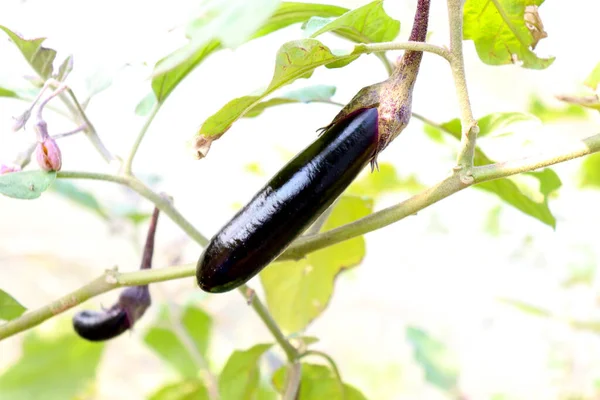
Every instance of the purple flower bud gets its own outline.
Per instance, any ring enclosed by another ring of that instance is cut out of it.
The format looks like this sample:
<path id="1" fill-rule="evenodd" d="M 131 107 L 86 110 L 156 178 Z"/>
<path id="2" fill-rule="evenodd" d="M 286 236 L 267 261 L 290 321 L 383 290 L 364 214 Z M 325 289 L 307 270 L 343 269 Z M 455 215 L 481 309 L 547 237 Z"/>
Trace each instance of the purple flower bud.
<path id="1" fill-rule="evenodd" d="M 21 167 L 17 165 L 10 165 L 0 164 L 0 175 L 6 174 L 14 172 L 18 172 L 21 171 Z"/>
<path id="2" fill-rule="evenodd" d="M 37 144 L 35 152 L 36 152 L 36 158 L 39 165 L 43 170 L 48 171 L 60 171 L 62 164 L 62 159 L 60 150 L 56 142 L 52 137 L 48 136 Z"/>

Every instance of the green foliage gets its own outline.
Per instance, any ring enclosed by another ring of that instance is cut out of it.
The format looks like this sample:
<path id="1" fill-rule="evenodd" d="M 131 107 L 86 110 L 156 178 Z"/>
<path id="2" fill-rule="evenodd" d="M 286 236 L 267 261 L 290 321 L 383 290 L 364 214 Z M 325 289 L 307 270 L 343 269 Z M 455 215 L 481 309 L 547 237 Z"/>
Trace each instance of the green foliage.
<path id="1" fill-rule="evenodd" d="M 17 98 L 19 98 L 18 94 L 14 91 L 6 88 L 0 87 L 0 97 Z"/>
<path id="2" fill-rule="evenodd" d="M 535 41 L 525 23 L 525 6 L 530 5 L 541 5 L 544 0 L 466 0 L 464 7 L 464 25 L 463 36 L 465 40 L 473 40 L 480 59 L 485 63 L 491 65 L 502 65 L 514 63 L 513 56 L 517 58 L 524 68 L 539 69 L 544 69 L 551 65 L 555 58 L 539 58 L 529 49 Z"/>
<path id="3" fill-rule="evenodd" d="M 23 306 L 9 294 L 1 289 L 0 290 L 0 320 L 4 320 L 8 321 L 16 318 L 23 314 L 27 309 Z"/>
<path id="4" fill-rule="evenodd" d="M 199 379 L 190 379 L 165 385 L 149 397 L 149 400 L 209 400 L 209 394 L 203 382 Z"/>
<path id="5" fill-rule="evenodd" d="M 56 176 L 56 172 L 46 172 L 38 170 L 39 171 L 28 171 L 14 172 L 0 175 L 0 193 L 6 196 L 19 199 L 34 199 L 40 197 L 43 192 L 48 189 L 55 180 Z"/>
<path id="6" fill-rule="evenodd" d="M 428 382 L 445 391 L 451 391 L 456 389 L 459 376 L 458 368 L 456 358 L 447 348 L 443 343 L 429 335 L 428 333 L 417 327 L 406 327 L 406 334 L 407 339 L 413 348 L 415 360 L 424 369 L 425 377 Z"/>
<path id="7" fill-rule="evenodd" d="M 64 180 L 55 181 L 50 190 L 72 201 L 78 205 L 83 207 L 91 211 L 104 219 L 108 219 L 108 215 L 93 194 L 88 191 L 82 189 L 76 185 Z"/>
<path id="8" fill-rule="evenodd" d="M 315 39 L 305 39 L 285 43 L 278 51 L 276 57 L 276 63 L 274 75 L 268 88 L 259 96 L 244 96 L 233 100 L 207 119 L 199 130 L 198 135 L 209 137 L 218 137 L 225 133 L 235 121 L 242 117 L 255 107 L 267 96 L 276 90 L 300 78 L 309 78 L 317 67 L 322 66 L 331 67 L 335 62 L 335 67 L 339 67 L 344 63 L 351 62 L 359 56 L 353 53 L 348 54 L 336 55 L 327 47 Z"/>
<path id="9" fill-rule="evenodd" d="M 600 62 L 599 62 L 592 71 L 586 79 L 584 83 L 593 90 L 596 90 L 600 81 Z"/>
<path id="10" fill-rule="evenodd" d="M 197 377 L 199 367 L 193 354 L 195 352 L 206 358 L 212 324 L 212 318 L 202 310 L 192 305 L 188 305 L 181 312 L 181 316 L 175 315 L 172 310 L 163 305 L 156 321 L 149 328 L 144 336 L 145 343 L 184 377 L 192 379 Z M 188 344 L 193 345 L 193 349 L 188 348 Z"/>
<path id="11" fill-rule="evenodd" d="M 42 78 L 47 79 L 51 77 L 53 72 L 53 63 L 57 53 L 55 50 L 43 47 L 42 44 L 47 38 L 25 39 L 23 38 L 5 26 L 0 25 L 0 29 L 4 31 L 18 48 L 27 61 L 38 75 Z"/>
<path id="12" fill-rule="evenodd" d="M 244 117 L 249 118 L 258 117 L 265 109 L 279 105 L 298 103 L 325 102 L 331 101 L 331 97 L 335 94 L 336 89 L 334 86 L 320 85 L 315 85 L 292 91 L 291 91 L 257 104 L 244 115 Z"/>
<path id="13" fill-rule="evenodd" d="M 259 389 L 260 374 L 259 361 L 262 356 L 268 349 L 272 347 L 272 344 L 258 344 L 247 350 L 238 350 L 233 352 L 224 367 L 219 378 L 219 389 L 221 400 L 253 400 L 258 393 Z"/>
<path id="14" fill-rule="evenodd" d="M 561 186 L 560 179 L 553 170 L 547 168 L 541 173 L 529 173 L 541 183 L 538 191 L 533 188 L 521 189 L 512 178 L 499 179 L 480 183 L 473 187 L 494 194 L 507 203 L 528 215 L 554 228 L 557 223 L 548 205 L 548 198 L 550 194 Z M 507 127 L 516 122 L 531 120 L 531 115 L 517 113 L 497 113 L 481 118 L 480 136 L 489 135 L 493 132 L 504 131 Z M 454 119 L 445 123 L 436 126 L 430 125 L 425 125 L 425 132 L 436 141 L 444 143 L 443 133 L 447 134 L 460 141 L 461 136 L 461 128 L 459 119 Z M 495 163 L 478 146 L 475 151 L 474 164 L 479 166 Z M 543 201 L 536 201 L 539 197 Z"/>
<path id="15" fill-rule="evenodd" d="M 304 28 L 307 36 L 314 38 L 326 32 L 331 32 L 357 43 L 367 43 L 391 41 L 396 38 L 400 30 L 400 22 L 389 17 L 385 12 L 383 8 L 383 0 L 377 0 L 356 9 L 348 11 L 343 15 L 337 18 L 333 18 L 313 17 L 305 24 Z"/>
<path id="16" fill-rule="evenodd" d="M 365 255 L 365 245 L 363 237 L 358 237 L 309 254 L 304 258 L 298 261 L 290 261 L 275 263 L 266 268 L 261 272 L 260 276 L 265 292 L 268 307 L 279 326 L 287 332 L 295 332 L 303 329 L 325 309 L 332 295 L 334 282 L 339 273 L 360 263 Z M 371 213 L 373 205 L 371 200 L 348 196 L 342 196 L 321 230 L 327 231 L 365 216 Z"/>
<path id="17" fill-rule="evenodd" d="M 583 161 L 580 172 L 579 185 L 581 187 L 585 187 L 600 188 L 600 154 L 593 154 L 586 157 Z"/>
<path id="18" fill-rule="evenodd" d="M 538 96 L 534 95 L 531 98 L 528 109 L 530 113 L 534 114 L 537 117 L 544 123 L 549 123 L 567 119 L 584 119 L 589 115 L 584 108 L 578 105 L 572 104 L 564 104 L 557 108 L 546 103 Z"/>
<path id="19" fill-rule="evenodd" d="M 345 395 L 342 392 L 342 388 L 334 372 L 326 366 L 314 364 L 302 363 L 302 373 L 300 386 L 298 400 L 366 400 L 366 398 L 359 390 L 348 384 L 343 384 Z M 273 384 L 280 393 L 283 393 L 284 387 L 286 380 L 286 368 L 282 367 L 272 376 Z"/>
<path id="20" fill-rule="evenodd" d="M 363 196 L 369 198 L 376 198 L 385 194 L 401 191 L 415 192 L 425 188 L 414 175 L 406 178 L 401 178 L 392 164 L 388 163 L 379 163 L 379 170 L 368 174 L 362 178 L 354 181 L 346 191 L 345 194 L 359 196 Z"/>
<path id="21" fill-rule="evenodd" d="M 59 400 L 71 399 L 86 390 L 88 386 L 94 382 L 96 371 L 103 349 L 103 344 L 93 343 L 80 339 L 71 333 L 54 336 L 40 336 L 35 333 L 29 333 L 24 338 L 21 358 L 6 371 L 0 378 L 0 391 L 2 398 L 14 400 L 27 400 L 34 399 Z"/>

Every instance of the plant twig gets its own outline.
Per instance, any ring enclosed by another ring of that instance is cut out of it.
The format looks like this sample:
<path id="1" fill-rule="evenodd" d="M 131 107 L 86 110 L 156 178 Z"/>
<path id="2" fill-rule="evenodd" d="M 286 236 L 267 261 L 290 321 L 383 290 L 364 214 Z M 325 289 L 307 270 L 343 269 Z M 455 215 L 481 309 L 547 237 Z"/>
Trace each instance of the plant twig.
<path id="1" fill-rule="evenodd" d="M 459 105 L 462 132 L 461 145 L 458 156 L 457 161 L 456 171 L 468 174 L 470 169 L 473 165 L 474 154 L 476 143 L 476 138 L 479 131 L 476 120 L 474 119 L 469 98 L 465 73 L 462 43 L 463 35 L 463 0 L 447 0 L 450 31 L 450 55 L 449 59 Z"/>
<path id="2" fill-rule="evenodd" d="M 147 131 L 154 119 L 158 112 L 160 108 L 162 103 L 157 102 L 153 107 L 145 122 L 137 136 L 135 141 L 123 166 L 123 172 L 127 175 L 131 175 L 132 169 L 132 164 L 136 154 L 143 139 Z"/>
<path id="3" fill-rule="evenodd" d="M 443 47 L 423 42 L 415 41 L 407 41 L 405 42 L 392 42 L 372 43 L 366 44 L 362 43 L 355 46 L 354 52 L 358 54 L 362 53 L 367 54 L 371 53 L 395 50 L 408 50 L 426 52 L 432 53 L 442 57 L 450 62 L 451 56 L 449 51 Z"/>
<path id="4" fill-rule="evenodd" d="M 289 362 L 292 362 L 296 360 L 298 356 L 298 352 L 290 343 L 281 331 L 279 327 L 270 314 L 267 309 L 252 289 L 251 289 L 246 285 L 242 285 L 238 289 L 261 319 L 284 351 Z"/>

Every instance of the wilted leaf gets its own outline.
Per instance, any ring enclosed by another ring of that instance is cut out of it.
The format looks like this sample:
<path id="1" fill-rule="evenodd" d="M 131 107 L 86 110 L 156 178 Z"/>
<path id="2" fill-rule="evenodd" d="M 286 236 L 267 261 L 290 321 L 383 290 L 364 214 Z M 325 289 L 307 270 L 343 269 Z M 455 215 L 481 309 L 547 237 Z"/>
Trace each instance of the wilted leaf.
<path id="1" fill-rule="evenodd" d="M 0 320 L 4 320 L 8 321 L 16 318 L 23 314 L 27 309 L 6 292 L 0 289 Z"/>
<path id="2" fill-rule="evenodd" d="M 383 7 L 383 0 L 377 0 L 363 6 L 347 12 L 338 18 L 332 19 L 327 19 L 320 17 L 313 17 L 306 23 L 304 28 L 307 35 L 314 38 L 326 32 L 332 32 L 357 43 L 369 43 L 391 41 L 397 37 L 400 29 L 400 22 L 388 16 Z"/>
<path id="3" fill-rule="evenodd" d="M 531 49 L 534 50 L 540 40 L 549 37 L 547 33 L 544 29 L 543 23 L 539 14 L 537 5 L 527 5 L 525 8 L 525 12 L 524 17 L 526 24 L 526 26 L 529 30 L 534 41 L 531 44 Z"/>
<path id="4" fill-rule="evenodd" d="M 209 400 L 210 398 L 207 389 L 201 380 L 197 379 L 191 379 L 165 385 L 149 397 L 149 400 Z"/>
<path id="5" fill-rule="evenodd" d="M 257 104 L 243 116 L 247 118 L 252 118 L 261 114 L 266 109 L 274 106 L 286 104 L 297 103 L 324 102 L 329 101 L 335 93 L 336 89 L 334 86 L 316 85 L 288 92 Z"/>
<path id="6" fill-rule="evenodd" d="M 430 383 L 443 390 L 448 391 L 454 390 L 457 386 L 459 374 L 458 366 L 455 355 L 453 355 L 443 343 L 432 337 L 426 332 L 421 329 L 414 327 L 406 327 L 406 338 L 413 348 L 415 360 L 424 370 L 426 380 Z"/>
<path id="7" fill-rule="evenodd" d="M 264 98 L 276 90 L 300 78 L 307 78 L 311 76 L 315 68 L 340 61 L 349 62 L 357 58 L 359 54 L 336 55 L 327 47 L 315 39 L 304 39 L 285 43 L 279 50 L 276 57 L 276 63 L 274 75 L 268 88 L 259 96 L 246 96 L 234 99 L 206 120 L 198 132 L 198 136 L 209 138 L 217 138 L 228 130 L 235 121 L 242 117 L 259 103 Z"/>
<path id="8" fill-rule="evenodd" d="M 104 219 L 108 219 L 108 216 L 94 195 L 87 191 L 80 188 L 76 185 L 64 180 L 58 180 L 52 186 L 50 190 L 55 192 L 60 195 L 93 212 Z"/>
<path id="9" fill-rule="evenodd" d="M 232 353 L 222 371 L 219 378 L 219 389 L 221 400 L 228 400 L 251 399 L 258 393 L 260 377 L 259 361 L 262 356 L 273 344 L 258 344 L 247 350 L 237 350 Z"/>
<path id="10" fill-rule="evenodd" d="M 190 351 L 196 351 L 205 358 L 209 343 L 212 324 L 212 318 L 199 308 L 189 305 L 182 311 L 180 320 L 171 321 L 175 317 L 167 307 L 163 307 L 157 320 L 147 331 L 144 336 L 145 343 L 174 368 L 185 378 L 197 378 L 199 367 Z M 189 342 L 194 343 L 194 349 L 189 349 L 186 345 L 188 341 L 182 335 L 188 336 Z"/>
<path id="11" fill-rule="evenodd" d="M 534 5 L 538 6 L 542 4 L 544 0 L 466 0 L 463 11 L 464 19 L 464 25 L 463 36 L 465 40 L 473 40 L 479 57 L 484 63 L 492 65 L 501 65 L 522 62 L 522 67 L 536 69 L 545 69 L 553 63 L 555 57 L 547 58 L 539 58 L 530 49 L 536 43 L 526 24 L 525 12 L 526 6 Z"/>
<path id="12" fill-rule="evenodd" d="M 327 366 L 314 364 L 308 364 L 302 363 L 302 373 L 299 394 L 296 400 L 366 400 L 366 398 L 359 390 L 348 384 L 344 384 L 345 397 L 341 392 L 341 387 L 335 374 Z M 286 367 L 283 367 L 276 371 L 272 378 L 274 387 L 282 394 L 286 380 Z"/>
<path id="13" fill-rule="evenodd" d="M 80 339 L 72 333 L 54 337 L 43 337 L 34 333 L 30 333 L 25 336 L 23 343 L 23 352 L 21 358 L 0 376 L 0 391 L 2 399 L 19 400 L 29 400 L 34 399 L 57 400 L 71 399 L 84 391 L 88 385 L 96 379 L 96 370 L 99 363 L 103 348 L 103 344 L 90 342 Z"/>
<path id="14" fill-rule="evenodd" d="M 261 37 L 293 24 L 303 22 L 312 16 L 316 15 L 326 17 L 342 15 L 347 9 L 340 7 L 329 5 L 305 3 L 284 2 L 279 4 L 278 8 L 269 18 L 249 39 L 250 40 Z M 223 48 L 219 40 L 214 39 L 201 46 L 183 62 L 174 68 L 168 71 L 161 72 L 162 65 L 169 60 L 170 55 L 157 63 L 154 73 L 154 78 L 152 82 L 152 88 L 159 102 L 163 102 L 177 85 L 210 54 Z M 193 30 L 193 25 L 188 29 Z"/>
<path id="15" fill-rule="evenodd" d="M 362 261 L 365 253 L 365 245 L 363 237 L 357 237 L 318 251 L 309 254 L 304 258 L 298 261 L 289 261 L 271 264 L 260 273 L 260 278 L 264 288 L 268 307 L 280 327 L 287 332 L 296 332 L 302 330 L 326 308 L 332 294 L 335 279 L 339 273 L 346 269 L 356 266 Z M 361 218 L 371 213 L 373 205 L 371 200 L 348 196 L 342 196 L 336 205 L 323 227 L 323 231 L 329 230 Z"/>
<path id="16" fill-rule="evenodd" d="M 42 44 L 47 38 L 25 39 L 8 28 L 0 24 L 0 29 L 6 33 L 19 49 L 27 61 L 39 76 L 46 80 L 51 77 L 53 70 L 53 63 L 56 56 L 56 52 L 55 50 L 43 47 Z"/>
<path id="17" fill-rule="evenodd" d="M 23 171 L 21 172 L 16 172 L 0 175 L 0 193 L 12 198 L 25 199 L 34 199 L 40 197 L 41 193 L 48 189 L 49 187 L 54 181 L 56 177 L 56 172 L 34 171 Z"/>

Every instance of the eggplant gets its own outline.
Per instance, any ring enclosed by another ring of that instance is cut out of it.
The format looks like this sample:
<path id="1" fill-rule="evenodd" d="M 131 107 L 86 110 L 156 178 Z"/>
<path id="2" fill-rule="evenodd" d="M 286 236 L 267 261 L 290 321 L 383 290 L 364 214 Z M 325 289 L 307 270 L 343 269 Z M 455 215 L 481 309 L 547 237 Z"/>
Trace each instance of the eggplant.
<path id="1" fill-rule="evenodd" d="M 326 129 L 316 140 L 287 164 L 214 236 L 199 258 L 196 271 L 197 283 L 202 290 L 214 293 L 229 291 L 247 282 L 277 257 L 325 211 L 342 193 L 368 163 L 374 159 L 379 139 L 378 128 L 378 112 L 376 108 L 360 110 Z"/>
<path id="2" fill-rule="evenodd" d="M 130 328 L 131 324 L 125 310 L 117 307 L 114 307 L 105 311 L 101 311 L 85 310 L 78 313 L 73 317 L 73 325 L 74 329 L 79 336 L 90 341 L 102 341 L 111 339 L 121 334 Z"/>

